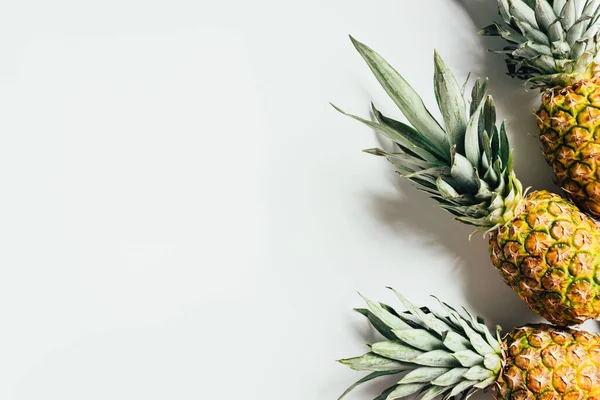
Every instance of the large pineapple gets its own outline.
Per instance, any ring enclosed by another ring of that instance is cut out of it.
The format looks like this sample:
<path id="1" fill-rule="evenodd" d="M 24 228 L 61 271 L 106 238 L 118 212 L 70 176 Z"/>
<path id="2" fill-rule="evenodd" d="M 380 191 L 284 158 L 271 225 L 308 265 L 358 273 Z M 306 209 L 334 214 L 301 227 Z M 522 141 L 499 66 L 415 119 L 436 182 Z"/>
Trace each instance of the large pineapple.
<path id="1" fill-rule="evenodd" d="M 483 29 L 481 33 L 487 35 L 500 36 L 509 42 L 501 53 L 506 54 L 509 75 L 524 79 L 529 86 L 541 88 L 544 92 L 542 96 L 542 103 L 536 115 L 545 158 L 555 171 L 557 180 L 571 199 L 584 210 L 596 217 L 600 216 L 600 118 L 600 72 L 596 57 L 600 47 L 599 30 L 600 8 L 597 1 L 557 0 L 497 0 L 502 21 Z"/>
<path id="2" fill-rule="evenodd" d="M 387 340 L 369 345 L 370 352 L 358 357 L 339 361 L 355 370 L 372 372 L 347 389 L 340 399 L 359 384 L 387 375 L 398 375 L 398 380 L 374 400 L 394 400 L 414 394 L 421 394 L 420 400 L 429 400 L 443 395 L 445 400 L 457 395 L 464 400 L 478 390 L 492 388 L 499 399 L 524 400 L 532 399 L 563 400 L 600 399 L 600 337 L 596 334 L 544 324 L 528 325 L 515 329 L 502 340 L 499 326 L 494 336 L 488 329 L 481 318 L 476 318 L 467 311 L 460 312 L 440 301 L 444 314 L 425 308 L 418 308 L 397 293 L 407 312 L 399 313 L 385 304 L 367 301 L 368 309 L 358 309 Z"/>
<path id="3" fill-rule="evenodd" d="M 435 93 L 444 121 L 443 126 L 434 119 L 418 95 L 398 73 L 372 49 L 353 39 L 353 43 L 383 87 L 398 106 L 412 126 L 386 117 L 373 106 L 376 122 L 349 115 L 391 139 L 396 144 L 396 151 L 389 152 L 379 149 L 368 149 L 368 153 L 384 157 L 394 164 L 400 175 L 412 181 L 420 189 L 426 192 L 458 220 L 486 231 L 490 234 L 490 250 L 492 262 L 504 278 L 505 282 L 526 302 L 531 309 L 557 325 L 575 325 L 600 315 L 600 228 L 574 205 L 558 195 L 543 191 L 535 191 L 524 197 L 523 190 L 512 169 L 511 153 L 504 123 L 498 128 L 495 122 L 495 110 L 492 98 L 485 95 L 487 81 L 477 80 L 473 88 L 469 115 L 466 102 L 455 78 L 439 56 L 435 54 Z"/>

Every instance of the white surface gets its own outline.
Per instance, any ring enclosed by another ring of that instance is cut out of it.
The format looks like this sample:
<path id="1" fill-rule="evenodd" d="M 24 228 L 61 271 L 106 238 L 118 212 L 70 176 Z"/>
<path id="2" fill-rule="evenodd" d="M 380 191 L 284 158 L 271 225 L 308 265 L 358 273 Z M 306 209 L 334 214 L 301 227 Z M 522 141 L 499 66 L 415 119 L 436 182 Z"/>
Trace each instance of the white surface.
<path id="1" fill-rule="evenodd" d="M 464 306 L 507 328 L 537 319 L 504 284 L 487 259 L 487 243 L 478 235 L 469 241 L 470 228 L 460 226 L 413 188 L 398 179 L 384 161 L 359 152 L 378 143 L 370 130 L 334 112 L 329 100 L 352 112 L 367 116 L 370 99 L 389 112 L 398 115 L 346 37 L 350 33 L 378 50 L 405 75 L 433 109 L 431 52 L 435 46 L 462 80 L 468 71 L 489 76 L 501 117 L 513 118 L 509 126 L 516 152 L 518 173 L 526 185 L 552 188 L 550 174 L 539 153 L 531 109 L 539 96 L 522 91 L 520 83 L 505 77 L 502 59 L 485 51 L 488 42 L 474 34 L 495 12 L 492 1 L 407 1 L 307 0 L 299 2 L 259 1 L 87 1 L 7 2 L 0 17 L 0 169 L 1 173 L 0 398 L 7 400 L 204 399 L 217 398 L 331 400 L 360 375 L 333 362 L 338 358 L 359 354 L 372 335 L 365 321 L 350 309 L 362 304 L 355 291 L 395 303 L 383 286 L 393 285 L 418 303 L 430 304 L 430 292 Z M 357 391 L 350 399 L 372 399 L 380 388 L 376 384 Z"/>

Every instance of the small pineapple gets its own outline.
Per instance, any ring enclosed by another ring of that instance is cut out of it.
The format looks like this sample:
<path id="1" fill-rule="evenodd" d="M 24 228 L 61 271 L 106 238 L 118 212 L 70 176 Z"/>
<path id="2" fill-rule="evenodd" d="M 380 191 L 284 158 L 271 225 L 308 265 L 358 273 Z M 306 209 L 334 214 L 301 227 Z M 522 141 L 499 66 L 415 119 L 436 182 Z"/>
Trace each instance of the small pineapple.
<path id="1" fill-rule="evenodd" d="M 600 337 L 596 334 L 544 324 L 527 325 L 517 328 L 501 339 L 499 326 L 493 336 L 481 318 L 476 318 L 465 310 L 461 312 L 440 301 L 444 313 L 414 306 L 400 294 L 396 293 L 407 311 L 399 313 L 389 306 L 365 299 L 369 309 L 358 309 L 387 340 L 369 345 L 369 352 L 359 357 L 340 360 L 342 364 L 359 371 L 371 371 L 368 375 L 349 388 L 340 399 L 360 384 L 387 375 L 404 375 L 395 383 L 374 400 L 393 400 L 420 393 L 420 400 L 430 400 L 441 395 L 446 400 L 456 395 L 465 400 L 478 390 L 493 389 L 496 399 L 515 400 L 537 399 L 544 400 L 600 399 Z"/>
<path id="2" fill-rule="evenodd" d="M 352 39 L 353 43 L 385 90 L 398 106 L 411 125 L 386 117 L 373 106 L 375 122 L 347 114 L 391 139 L 396 145 L 396 151 L 389 152 L 379 149 L 370 149 L 365 152 L 387 158 L 396 167 L 399 174 L 410 180 L 421 190 L 427 193 L 460 221 L 484 230 L 490 234 L 490 252 L 492 262 L 504 278 L 505 282 L 536 312 L 558 326 L 575 325 L 600 316 L 600 228 L 573 204 L 557 195 L 544 191 L 534 191 L 526 196 L 512 169 L 512 157 L 504 123 L 496 127 L 494 101 L 486 94 L 487 80 L 476 80 L 472 92 L 472 100 L 467 115 L 467 103 L 454 77 L 441 58 L 435 53 L 435 93 L 444 121 L 443 126 L 434 119 L 418 95 L 398 73 L 380 56 L 364 44 Z"/>
<path id="3" fill-rule="evenodd" d="M 574 0 L 498 0 L 499 10 L 502 22 L 487 27 L 479 33 L 486 35 L 503 37 L 509 43 L 500 53 L 506 55 L 509 75 L 524 79 L 529 86 L 543 89 L 542 103 L 536 114 L 543 153 L 547 161 L 554 169 L 557 181 L 568 195 L 580 208 L 596 217 L 600 217 L 600 128 L 600 67 L 596 59 L 600 47 L 599 30 L 600 8 L 595 0 L 586 0 L 584 5 Z"/>

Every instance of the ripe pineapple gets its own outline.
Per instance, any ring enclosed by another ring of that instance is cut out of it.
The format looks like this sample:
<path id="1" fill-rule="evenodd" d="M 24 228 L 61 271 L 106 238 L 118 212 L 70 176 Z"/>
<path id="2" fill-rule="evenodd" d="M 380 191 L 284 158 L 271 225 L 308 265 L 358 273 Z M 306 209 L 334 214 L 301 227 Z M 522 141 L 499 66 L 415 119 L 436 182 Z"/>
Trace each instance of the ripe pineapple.
<path id="1" fill-rule="evenodd" d="M 427 193 L 460 221 L 487 231 L 490 235 L 490 252 L 492 262 L 504 278 L 505 282 L 536 312 L 557 325 L 576 325 L 600 315 L 600 228 L 573 204 L 557 195 L 544 191 L 535 191 L 525 196 L 521 184 L 512 170 L 512 157 L 504 123 L 496 127 L 494 102 L 486 93 L 487 80 L 477 80 L 474 85 L 468 118 L 466 101 L 453 75 L 439 56 L 435 53 L 435 93 L 444 121 L 443 126 L 434 119 L 418 95 L 388 63 L 369 47 L 353 39 L 353 43 L 385 90 L 398 106 L 412 126 L 386 117 L 373 106 L 376 122 L 349 115 L 391 139 L 397 147 L 391 153 L 380 149 L 370 149 L 365 151 L 385 158 L 395 165 L 399 174 L 410 180 L 421 190 Z"/>
<path id="2" fill-rule="evenodd" d="M 500 36 L 509 42 L 501 53 L 506 54 L 509 75 L 524 79 L 529 86 L 540 88 L 544 91 L 540 108 L 535 114 L 537 119 L 544 156 L 555 172 L 557 182 L 577 205 L 594 216 L 600 217 L 600 129 L 600 72 L 599 65 L 595 60 L 600 47 L 599 34 L 600 8 L 595 0 L 586 0 L 584 5 L 574 0 L 498 0 L 499 9 L 502 22 L 490 26 L 479 32 L 485 35 Z"/>
<path id="3" fill-rule="evenodd" d="M 476 318 L 467 311 L 461 312 L 440 301 L 444 314 L 425 308 L 418 308 L 396 292 L 407 311 L 400 314 L 383 303 L 375 303 L 365 299 L 369 309 L 358 309 L 387 340 L 369 345 L 370 351 L 359 357 L 339 361 L 355 370 L 372 372 L 347 389 L 340 399 L 360 384 L 383 376 L 405 374 L 395 383 L 374 400 L 394 400 L 414 394 L 421 394 L 420 400 L 429 400 L 443 395 L 445 400 L 456 395 L 465 400 L 478 390 L 492 388 L 497 399 L 524 400 L 528 399 L 559 400 L 599 399 L 600 395 L 600 336 L 586 332 L 544 324 L 528 325 L 517 328 L 505 336 L 504 340 L 500 340 L 500 327 L 493 336 L 480 318 Z"/>

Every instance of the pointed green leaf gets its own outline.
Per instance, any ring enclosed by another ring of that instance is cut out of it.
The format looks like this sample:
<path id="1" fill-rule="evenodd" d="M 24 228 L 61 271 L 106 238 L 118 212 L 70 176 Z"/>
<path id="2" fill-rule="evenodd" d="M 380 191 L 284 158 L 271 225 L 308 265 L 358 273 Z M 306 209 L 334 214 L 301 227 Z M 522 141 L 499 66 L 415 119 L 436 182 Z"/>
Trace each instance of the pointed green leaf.
<path id="1" fill-rule="evenodd" d="M 428 351 L 442 348 L 442 341 L 438 338 L 433 335 L 426 330 L 422 329 L 408 329 L 406 330 L 394 330 L 393 332 L 397 337 L 397 338 L 410 345 L 416 348 L 424 351 Z"/>
<path id="2" fill-rule="evenodd" d="M 374 315 L 378 318 L 391 329 L 396 329 L 400 330 L 405 329 L 410 329 L 410 326 L 396 316 L 392 314 L 388 311 L 384 309 L 378 304 L 372 301 L 361 295 Z"/>
<path id="3" fill-rule="evenodd" d="M 374 379 L 378 378 L 382 376 L 391 375 L 398 373 L 402 371 L 376 371 L 364 377 L 356 382 L 347 389 L 346 390 L 338 399 L 339 400 L 343 398 L 355 388 L 363 383 L 367 382 Z"/>
<path id="4" fill-rule="evenodd" d="M 440 376 L 431 382 L 433 385 L 442 386 L 448 386 L 457 384 L 465 379 L 463 376 L 469 369 L 467 368 L 455 368 L 451 370 Z"/>
<path id="5" fill-rule="evenodd" d="M 375 51 L 351 37 L 352 42 L 357 50 L 366 62 L 384 89 L 396 104 L 413 127 L 418 131 L 424 134 L 440 149 L 450 149 L 450 143 L 446 133 L 425 106 L 421 98 L 395 69 L 390 65 L 378 54 Z"/>
<path id="6" fill-rule="evenodd" d="M 386 400 L 393 400 L 401 398 L 406 397 L 415 393 L 427 386 L 427 383 L 417 383 L 413 384 L 406 384 L 400 385 L 392 392 L 387 396 Z"/>
<path id="7" fill-rule="evenodd" d="M 464 375 L 464 377 L 469 380 L 474 380 L 481 381 L 489 378 L 494 376 L 493 372 L 483 367 L 479 366 L 472 366 Z"/>
<path id="8" fill-rule="evenodd" d="M 454 353 L 453 355 L 459 362 L 462 366 L 467 367 L 472 367 L 477 365 L 481 365 L 483 362 L 483 357 L 471 350 L 465 350 L 459 351 Z"/>
<path id="9" fill-rule="evenodd" d="M 395 335 L 393 333 L 391 328 L 378 318 L 369 310 L 360 308 L 356 308 L 355 311 L 356 311 L 367 317 L 372 326 L 383 336 L 388 339 L 391 340 L 395 339 Z"/>
<path id="10" fill-rule="evenodd" d="M 568 0 L 554 0 L 553 5 L 553 9 L 556 15 L 561 15 L 563 11 L 563 9 L 567 1 Z"/>
<path id="11" fill-rule="evenodd" d="M 496 382 L 498 376 L 494 375 L 474 385 L 474 388 L 483 389 L 484 389 L 490 386 Z"/>
<path id="12" fill-rule="evenodd" d="M 393 288 L 387 287 L 395 293 L 398 298 L 410 313 L 416 317 L 428 328 L 434 331 L 440 335 L 444 332 L 448 330 L 449 328 L 444 322 L 438 319 L 433 315 L 424 313 L 422 310 L 415 306 L 403 296 Z"/>
<path id="13" fill-rule="evenodd" d="M 404 137 L 408 143 L 411 143 L 415 148 L 423 149 L 432 154 L 437 155 L 440 160 L 448 160 L 448 150 L 443 151 L 437 148 L 427 137 L 416 130 L 412 127 L 401 122 L 387 117 L 375 108 L 374 104 L 372 102 L 372 110 L 377 120 L 383 125 L 390 127 Z"/>
<path id="14" fill-rule="evenodd" d="M 479 136 L 479 119 L 483 110 L 485 103 L 485 97 L 479 104 L 476 110 L 471 117 L 468 124 L 466 129 L 465 140 L 465 154 L 471 165 L 477 167 L 479 164 L 480 157 Z"/>
<path id="15" fill-rule="evenodd" d="M 465 380 L 454 387 L 450 393 L 451 398 L 452 397 L 457 395 L 468 389 L 477 383 L 477 381 L 470 380 Z"/>
<path id="16" fill-rule="evenodd" d="M 386 389 L 378 396 L 373 400 L 386 400 L 390 393 L 392 393 L 398 386 L 399 385 L 394 385 Z"/>
<path id="17" fill-rule="evenodd" d="M 460 196 L 458 192 L 440 176 L 440 177 L 437 178 L 436 183 L 438 190 L 442 196 L 446 199 L 450 199 L 459 197 Z"/>
<path id="18" fill-rule="evenodd" d="M 521 0 L 509 0 L 509 11 L 512 16 L 521 21 L 527 22 L 532 26 L 536 28 L 540 28 L 536 20 L 536 16 L 534 10 Z"/>
<path id="19" fill-rule="evenodd" d="M 455 367 L 460 365 L 450 352 L 440 349 L 439 350 L 435 350 L 422 354 L 410 361 L 416 364 L 428 366 L 445 367 Z"/>
<path id="20" fill-rule="evenodd" d="M 439 108 L 443 116 L 447 134 L 449 135 L 451 143 L 458 137 L 462 136 L 462 132 L 466 129 L 467 122 L 466 111 L 466 103 L 459 86 L 454 76 L 441 57 L 436 51 L 434 54 L 434 63 L 435 67 L 434 74 L 434 83 L 435 93 Z"/>
<path id="21" fill-rule="evenodd" d="M 548 31 L 550 27 L 556 20 L 557 16 L 551 6 L 547 0 L 536 0 L 536 5 L 534 14 L 539 27 L 544 31 Z"/>
<path id="22" fill-rule="evenodd" d="M 530 24 L 525 21 L 514 20 L 517 26 L 521 32 L 524 39 L 517 42 L 517 43 L 522 44 L 528 41 L 545 45 L 550 47 L 550 41 L 545 33 L 535 28 Z"/>
<path id="23" fill-rule="evenodd" d="M 372 352 L 370 352 L 358 357 L 338 360 L 339 362 L 356 371 L 402 371 L 414 368 L 412 365 L 389 359 L 378 355 Z"/>
<path id="24" fill-rule="evenodd" d="M 506 132 L 504 120 L 501 125 L 500 132 L 500 159 L 504 168 L 508 165 L 508 162 L 510 155 L 509 141 Z"/>
<path id="25" fill-rule="evenodd" d="M 432 367 L 421 367 L 415 369 L 407 374 L 398 382 L 399 384 L 418 383 L 430 383 L 431 381 L 444 374 L 449 370 L 448 368 Z"/>
<path id="26" fill-rule="evenodd" d="M 489 353 L 484 356 L 484 361 L 483 363 L 486 368 L 490 370 L 495 372 L 499 371 L 502 365 L 502 361 L 501 357 L 497 354 L 496 354 Z"/>
<path id="27" fill-rule="evenodd" d="M 451 168 L 451 172 L 452 178 L 458 182 L 464 193 L 476 194 L 478 190 L 478 177 L 474 167 L 467 159 L 460 154 L 455 153 L 452 167 Z"/>
<path id="28" fill-rule="evenodd" d="M 488 80 L 487 78 L 483 79 L 477 79 L 473 87 L 472 91 L 470 111 L 470 115 L 474 114 L 478 106 L 481 102 L 485 96 L 487 90 Z M 460 143 L 457 137 L 456 143 Z"/>
<path id="29" fill-rule="evenodd" d="M 577 40 L 581 39 L 581 38 L 589 23 L 591 17 L 587 16 L 579 18 L 568 30 L 567 33 L 567 41 L 569 45 L 573 46 Z"/>
<path id="30" fill-rule="evenodd" d="M 561 19 L 561 24 L 564 30 L 567 31 L 571 28 L 576 21 L 577 17 L 577 12 L 576 7 L 575 0 L 568 0 L 562 10 L 558 14 L 555 10 L 555 15 L 560 15 Z"/>
<path id="31" fill-rule="evenodd" d="M 420 399 L 421 400 L 430 400 L 442 394 L 448 390 L 450 390 L 450 387 L 449 387 L 434 386 L 427 391 L 426 391 Z"/>
<path id="32" fill-rule="evenodd" d="M 391 140 L 403 146 L 408 148 L 413 152 L 423 159 L 428 161 L 437 162 L 437 157 L 428 152 L 426 149 L 419 148 L 406 139 L 406 137 L 399 132 L 386 125 L 384 125 L 364 119 L 355 115 L 347 113 L 338 107 L 332 104 L 332 105 L 337 111 L 366 125 L 375 130 L 379 133 L 387 137 Z"/>
<path id="33" fill-rule="evenodd" d="M 455 352 L 469 349 L 469 341 L 457 333 L 455 332 L 449 331 L 446 335 L 443 341 L 444 346 L 451 350 Z"/>
<path id="34" fill-rule="evenodd" d="M 391 340 L 389 341 L 379 342 L 372 345 L 371 350 L 375 353 L 385 357 L 400 361 L 411 362 L 416 357 L 422 354 L 424 352 L 403 344 L 400 340 Z"/>

